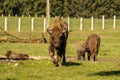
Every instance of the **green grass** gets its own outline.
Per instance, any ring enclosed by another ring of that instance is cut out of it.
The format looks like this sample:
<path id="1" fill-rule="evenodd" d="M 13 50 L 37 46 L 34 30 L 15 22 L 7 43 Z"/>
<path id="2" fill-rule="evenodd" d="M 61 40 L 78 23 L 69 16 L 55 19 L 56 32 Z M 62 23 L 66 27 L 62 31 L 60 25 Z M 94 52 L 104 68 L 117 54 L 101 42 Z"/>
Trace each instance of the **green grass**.
<path id="1" fill-rule="evenodd" d="M 112 29 L 112 22 L 113 21 L 109 20 L 104 21 L 108 23 L 105 24 L 105 30 L 100 29 L 101 25 L 101 20 L 97 19 L 95 19 L 95 23 L 94 27 L 95 27 L 93 31 L 90 30 L 90 24 L 89 19 L 84 19 L 83 25 L 84 25 L 83 31 L 79 31 L 79 19 L 71 19 L 70 22 L 71 23 L 69 36 L 66 51 L 66 56 L 71 56 L 75 58 L 70 60 L 68 57 L 67 59 L 67 63 L 61 67 L 55 67 L 53 63 L 49 60 L 46 59 L 42 60 L 27 60 L 21 61 L 23 60 L 15 61 L 0 61 L 0 80 L 119 80 L 120 78 L 120 48 L 120 35 L 119 37 L 120 31 L 120 20 L 117 20 L 117 24 L 115 30 Z M 93 34 L 91 33 L 95 33 L 100 35 L 101 39 L 102 39 L 98 57 L 98 61 L 96 63 L 91 61 L 77 61 L 77 55 L 76 51 L 77 43 L 80 42 L 84 42 L 89 34 Z M 0 44 L 0 55 L 4 56 L 5 54 L 8 50 L 12 50 L 16 52 L 20 52 L 35 56 L 45 56 L 49 57 L 48 50 L 48 45 L 50 44 L 36 43 L 17 43 L 3 42 L 1 43 Z M 22 23 L 21 31 L 19 34 L 17 31 L 17 20 L 15 23 L 16 18 L 12 17 L 12 20 L 8 19 L 8 32 L 21 38 L 30 38 L 41 37 L 41 33 L 43 29 L 43 24 L 41 21 L 44 19 L 40 18 L 35 18 L 36 22 L 35 23 L 35 30 L 33 33 L 29 31 L 30 27 L 30 18 L 24 17 Z M 0 17 L 1 23 L 0 21 L 0 26 L 3 27 L 3 19 L 5 18 Z M 48 33 L 44 33 L 48 41 Z M 63 19 L 66 20 L 67 22 L 67 19 Z"/>

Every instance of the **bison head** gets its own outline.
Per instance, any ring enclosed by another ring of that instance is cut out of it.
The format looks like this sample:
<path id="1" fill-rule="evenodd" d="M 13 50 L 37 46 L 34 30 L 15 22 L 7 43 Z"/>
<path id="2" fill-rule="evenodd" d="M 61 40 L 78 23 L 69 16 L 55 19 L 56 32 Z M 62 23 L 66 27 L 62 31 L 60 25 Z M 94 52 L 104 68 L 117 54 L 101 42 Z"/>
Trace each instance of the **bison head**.
<path id="1" fill-rule="evenodd" d="M 5 54 L 7 57 L 8 59 L 12 53 L 12 51 L 10 49 L 9 52 L 8 50 L 6 54 Z"/>
<path id="2" fill-rule="evenodd" d="M 85 52 L 89 51 L 88 50 L 88 47 L 84 44 L 86 43 L 79 43 L 79 44 L 76 50 L 78 54 L 82 55 L 86 53 Z"/>
<path id="3" fill-rule="evenodd" d="M 64 36 L 65 31 L 63 30 L 53 29 L 51 30 L 47 29 L 47 31 L 50 35 L 50 41 L 54 47 L 58 50 L 60 49 L 61 45 L 61 44 L 64 40 L 65 37 Z"/>

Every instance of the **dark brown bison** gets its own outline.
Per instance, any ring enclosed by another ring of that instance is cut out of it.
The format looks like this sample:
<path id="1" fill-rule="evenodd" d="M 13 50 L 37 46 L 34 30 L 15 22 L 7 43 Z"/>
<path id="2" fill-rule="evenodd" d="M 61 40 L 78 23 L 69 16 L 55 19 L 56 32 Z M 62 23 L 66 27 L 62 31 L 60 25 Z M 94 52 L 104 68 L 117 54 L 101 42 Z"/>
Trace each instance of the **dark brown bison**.
<path id="1" fill-rule="evenodd" d="M 10 50 L 8 52 L 7 50 L 6 57 L 9 59 L 22 60 L 24 60 L 29 59 L 29 55 L 28 54 L 18 53 L 14 52 Z"/>
<path id="2" fill-rule="evenodd" d="M 50 38 L 49 52 L 51 59 L 52 62 L 57 66 L 61 66 L 63 62 L 64 64 L 66 61 L 65 54 L 66 46 L 68 35 L 68 27 L 67 23 L 62 21 L 60 17 L 55 17 L 55 18 L 52 24 L 51 29 L 47 29 L 47 31 L 50 35 L 49 40 Z M 55 51 L 57 55 L 56 56 L 56 60 L 54 57 L 55 53 Z"/>
<path id="3" fill-rule="evenodd" d="M 85 43 L 79 44 L 79 47 L 78 45 L 76 52 L 77 50 L 78 56 L 78 60 L 80 60 L 82 55 L 83 59 L 84 61 L 85 59 L 85 52 L 89 53 L 88 54 L 88 59 L 89 61 L 91 57 L 94 61 L 96 61 L 96 57 L 98 54 L 99 49 L 100 45 L 101 39 L 98 35 L 94 34 L 92 34 L 89 36 L 88 37 Z"/>

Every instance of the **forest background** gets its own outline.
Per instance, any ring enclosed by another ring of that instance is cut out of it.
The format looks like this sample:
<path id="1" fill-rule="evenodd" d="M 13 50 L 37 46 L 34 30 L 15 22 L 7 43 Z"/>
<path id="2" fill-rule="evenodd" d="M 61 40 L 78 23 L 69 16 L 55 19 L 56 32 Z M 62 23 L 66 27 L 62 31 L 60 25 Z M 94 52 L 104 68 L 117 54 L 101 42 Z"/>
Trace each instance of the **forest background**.
<path id="1" fill-rule="evenodd" d="M 116 18 L 120 18 L 120 0 L 50 0 L 50 15 L 51 17 L 58 16 L 69 17 L 67 16 L 71 17 L 75 17 L 77 18 L 81 17 L 86 18 L 90 18 L 92 16 L 96 18 L 101 18 L 102 14 L 103 15 L 107 18 L 111 18 L 115 15 L 118 17 Z M 16 16 L 14 15 L 20 16 L 24 15 L 25 16 L 29 16 L 27 15 L 33 16 L 37 15 L 38 16 L 46 15 L 46 0 L 0 0 L 0 15 L 9 16 L 7 15 Z"/>

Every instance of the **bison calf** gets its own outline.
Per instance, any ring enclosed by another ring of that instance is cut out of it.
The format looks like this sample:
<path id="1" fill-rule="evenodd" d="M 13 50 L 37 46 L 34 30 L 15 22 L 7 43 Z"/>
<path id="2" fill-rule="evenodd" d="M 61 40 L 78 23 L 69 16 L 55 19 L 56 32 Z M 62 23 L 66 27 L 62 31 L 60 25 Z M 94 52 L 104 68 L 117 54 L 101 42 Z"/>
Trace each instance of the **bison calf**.
<path id="1" fill-rule="evenodd" d="M 6 56 L 8 59 L 22 60 L 24 60 L 29 59 L 29 55 L 27 54 L 17 53 L 10 50 L 11 51 L 7 51 Z"/>
<path id="2" fill-rule="evenodd" d="M 78 60 L 81 60 L 81 57 L 84 61 L 85 59 L 85 52 L 87 52 L 87 47 L 86 49 L 85 43 L 79 43 L 77 48 L 76 51 L 78 54 Z"/>
<path id="3" fill-rule="evenodd" d="M 100 45 L 101 39 L 98 35 L 94 34 L 92 34 L 89 36 L 88 37 L 85 43 L 86 44 L 79 44 L 78 49 L 77 47 L 78 59 L 79 61 L 81 58 L 81 56 L 83 56 L 83 60 L 85 60 L 85 52 L 89 53 L 88 54 L 88 59 L 89 61 L 91 57 L 94 61 L 96 61 L 96 57 L 97 57 Z"/>

